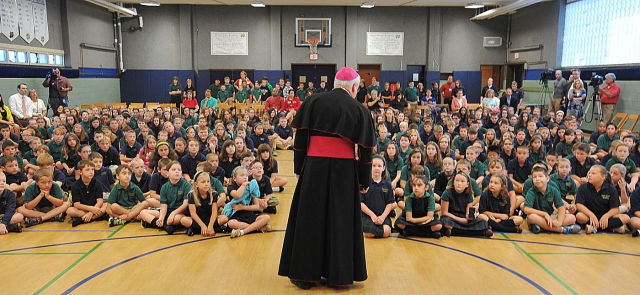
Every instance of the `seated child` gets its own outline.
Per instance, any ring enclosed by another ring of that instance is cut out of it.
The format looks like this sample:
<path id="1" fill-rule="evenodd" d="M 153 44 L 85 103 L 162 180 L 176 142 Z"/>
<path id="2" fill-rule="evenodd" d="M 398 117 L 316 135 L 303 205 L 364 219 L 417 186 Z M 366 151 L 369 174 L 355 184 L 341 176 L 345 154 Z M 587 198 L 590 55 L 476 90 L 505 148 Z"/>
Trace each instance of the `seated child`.
<path id="1" fill-rule="evenodd" d="M 47 143 L 47 145 L 49 148 L 49 152 L 52 156 L 56 162 L 56 167 L 61 167 L 62 165 L 61 159 L 63 159 L 64 138 L 66 133 L 66 129 L 62 127 L 59 127 L 53 130 L 52 138 L 54 139 Z"/>
<path id="2" fill-rule="evenodd" d="M 406 198 L 405 209 L 405 214 L 402 214 L 396 221 L 395 226 L 402 234 L 425 237 L 440 238 L 442 234 L 439 232 L 442 228 L 442 224 L 438 219 L 436 212 L 436 205 L 433 196 L 433 191 L 430 187 L 430 185 L 425 176 L 414 176 L 411 181 L 413 192 Z M 392 207 L 396 204 L 387 204 L 387 207 Z M 363 225 L 365 218 L 363 214 Z"/>
<path id="3" fill-rule="evenodd" d="M 477 183 L 482 183 L 484 178 L 487 173 L 487 167 L 480 161 L 476 159 L 480 151 L 478 148 L 472 145 L 472 146 L 467 147 L 466 152 L 466 160 L 471 164 L 471 168 L 470 175 L 473 179 L 475 179 Z"/>
<path id="4" fill-rule="evenodd" d="M 640 175 L 637 171 L 637 168 L 635 164 L 629 157 L 630 150 L 629 146 L 623 144 L 617 145 L 615 156 L 608 160 L 606 164 L 606 169 L 610 169 L 612 165 L 619 163 L 626 167 L 626 172 L 625 179 L 629 181 L 629 194 L 632 190 L 631 189 L 635 188 L 638 181 Z"/>
<path id="5" fill-rule="evenodd" d="M 287 178 L 281 176 L 277 176 L 279 171 L 278 166 L 278 161 L 274 159 L 271 151 L 271 147 L 265 144 L 258 146 L 258 151 L 257 156 L 259 160 L 264 166 L 264 171 L 265 175 L 269 177 L 273 190 L 277 192 L 284 192 L 284 187 L 288 182 Z"/>
<path id="6" fill-rule="evenodd" d="M 116 174 L 118 178 L 118 183 L 111 191 L 108 197 L 106 211 L 110 217 L 108 221 L 110 227 L 118 225 L 122 225 L 134 219 L 139 220 L 141 211 L 149 206 L 145 199 L 143 194 L 139 187 L 131 183 L 131 179 L 132 171 L 130 167 L 126 165 L 121 165 L 116 170 Z"/>
<path id="7" fill-rule="evenodd" d="M 87 223 L 96 220 L 106 220 L 106 211 L 107 205 L 104 201 L 102 195 L 102 189 L 101 184 L 94 179 L 94 163 L 88 160 L 82 160 L 78 165 L 79 171 L 80 169 L 81 178 L 72 185 L 71 190 L 73 199 L 73 206 L 68 208 L 66 212 L 71 218 L 73 228 L 83 223 Z"/>
<path id="8" fill-rule="evenodd" d="M 197 167 L 197 171 L 203 171 L 207 172 L 210 176 L 210 183 L 211 187 L 217 194 L 217 198 L 216 200 L 218 208 L 223 208 L 227 201 L 227 197 L 226 192 L 221 182 L 216 178 L 212 174 L 213 169 L 211 164 L 208 162 L 200 162 Z"/>
<path id="9" fill-rule="evenodd" d="M 631 218 L 627 224 L 632 233 L 632 237 L 636 237 L 640 236 L 640 188 L 636 188 L 633 192 L 630 197 L 630 208 L 627 214 Z"/>
<path id="10" fill-rule="evenodd" d="M 438 203 L 442 194 L 445 190 L 455 171 L 454 167 L 456 162 L 450 157 L 445 157 L 442 162 L 442 172 L 438 174 L 435 180 L 435 184 L 433 188 L 434 192 L 434 198 Z"/>
<path id="11" fill-rule="evenodd" d="M 550 177 L 551 181 L 556 183 L 563 201 L 565 207 L 571 214 L 575 214 L 576 210 L 576 206 L 574 202 L 577 189 L 576 183 L 571 179 L 569 175 L 571 167 L 570 161 L 566 158 L 562 158 L 558 161 L 557 168 L 557 172 L 552 174 Z"/>
<path id="12" fill-rule="evenodd" d="M 145 171 L 144 162 L 141 158 L 134 158 L 130 163 L 133 172 L 132 183 L 136 184 L 141 190 L 145 196 L 145 198 L 148 198 L 150 194 L 149 190 L 149 186 L 151 178 L 151 175 Z"/>
<path id="13" fill-rule="evenodd" d="M 527 146 L 519 146 L 516 150 L 516 158 L 508 162 L 507 168 L 509 177 L 513 183 L 516 194 L 522 194 L 523 184 L 530 176 L 533 163 L 528 160 L 529 155 L 529 151 Z"/>
<path id="14" fill-rule="evenodd" d="M 579 143 L 573 146 L 573 156 L 569 157 L 568 159 L 571 165 L 571 170 L 570 175 L 572 179 L 576 182 L 578 186 L 587 183 L 587 174 L 591 167 L 596 164 L 595 160 L 589 156 L 590 154 L 590 147 L 585 143 Z"/>
<path id="15" fill-rule="evenodd" d="M 485 187 L 484 191 L 480 199 L 479 208 L 480 215 L 478 217 L 488 222 L 489 226 L 494 230 L 502 232 L 521 233 L 523 229 L 519 226 L 523 223 L 523 218 L 519 216 L 513 216 L 513 209 L 515 206 L 510 205 L 513 198 L 509 195 L 508 186 L 508 179 L 503 173 L 493 173 L 484 179 L 489 179 L 489 183 Z"/>
<path id="16" fill-rule="evenodd" d="M 117 150 L 112 146 L 110 137 L 104 136 L 99 142 L 99 148 L 96 152 L 102 156 L 102 163 L 101 167 L 103 166 L 111 169 L 112 166 L 117 166 L 121 165 L 120 156 Z"/>
<path id="17" fill-rule="evenodd" d="M 35 172 L 35 183 L 30 184 L 26 189 L 24 193 L 24 206 L 18 208 L 18 212 L 25 216 L 25 225 L 29 227 L 36 225 L 48 220 L 62 222 L 64 222 L 64 214 L 71 204 L 63 201 L 63 192 L 57 184 L 53 182 L 53 172 L 49 169 L 41 169 Z"/>
<path id="18" fill-rule="evenodd" d="M 248 179 L 250 181 L 254 179 L 257 181 L 259 188 L 260 192 L 259 203 L 259 210 L 267 213 L 276 214 L 276 207 L 280 202 L 279 198 L 273 195 L 273 192 L 269 176 L 264 175 L 264 171 L 263 164 L 258 160 L 254 160 L 249 166 L 248 170 L 251 174 Z"/>
<path id="19" fill-rule="evenodd" d="M 465 236 L 478 236 L 491 237 L 493 233 L 491 228 L 486 221 L 480 218 L 476 218 L 474 213 L 470 213 L 474 200 L 471 182 L 471 178 L 465 171 L 456 171 L 453 178 L 453 184 L 448 187 L 441 197 L 441 221 L 444 227 L 443 231 L 444 235 L 448 237 L 452 235 Z"/>
<path id="20" fill-rule="evenodd" d="M 0 235 L 8 234 L 6 233 L 11 232 L 22 232 L 22 224 L 21 224 L 24 220 L 24 216 L 20 213 L 16 213 L 16 197 L 15 193 L 8 189 L 6 189 L 6 177 L 4 173 L 0 172 Z"/>
<path id="21" fill-rule="evenodd" d="M 218 198 L 217 192 L 212 189 L 210 181 L 211 178 L 208 172 L 200 171 L 194 175 L 193 182 L 193 188 L 187 195 L 189 216 L 183 217 L 180 221 L 182 225 L 188 229 L 186 233 L 189 237 L 195 234 L 200 234 L 204 237 L 210 237 L 215 236 L 216 232 L 223 232 L 223 228 L 218 223 L 217 217 L 218 215 L 218 207 L 216 201 Z"/>
<path id="22" fill-rule="evenodd" d="M 594 165 L 589 171 L 587 183 L 579 188 L 576 197 L 576 205 L 578 213 L 575 215 L 578 223 L 585 225 L 587 235 L 588 234 L 596 233 L 599 229 L 603 231 L 611 231 L 622 234 L 625 234 L 625 224 L 631 219 L 627 214 L 623 214 L 619 212 L 620 201 L 618 193 L 613 184 L 607 181 L 607 171 L 605 167 L 598 165 Z"/>
<path id="23" fill-rule="evenodd" d="M 627 213 L 630 208 L 629 192 L 629 187 L 624 177 L 626 173 L 626 167 L 623 165 L 618 163 L 611 166 L 609 170 L 609 174 L 611 178 L 611 183 L 616 189 L 620 197 L 621 204 L 619 208 L 621 213 Z"/>
<path id="24" fill-rule="evenodd" d="M 36 163 L 39 169 L 49 169 L 53 171 L 53 181 L 64 191 L 68 190 L 66 183 L 66 178 L 63 172 L 57 169 L 54 164 L 54 160 L 52 156 L 48 154 L 43 154 L 38 156 Z"/>
<path id="25" fill-rule="evenodd" d="M 232 181 L 227 188 L 228 193 L 232 198 L 230 202 L 226 204 L 218 220 L 219 224 L 224 224 L 228 222 L 228 226 L 232 229 L 231 238 L 239 237 L 254 231 L 258 230 L 264 233 L 272 231 L 272 227 L 268 224 L 270 219 L 268 215 L 261 215 L 257 216 L 254 212 L 259 210 L 259 199 L 260 193 L 258 184 L 256 180 L 248 181 L 248 173 L 245 167 L 238 166 L 232 172 Z"/>
<path id="26" fill-rule="evenodd" d="M 24 171 L 24 162 L 22 158 L 18 155 L 17 150 L 17 144 L 14 142 L 10 140 L 6 140 L 2 141 L 2 156 L 0 156 L 0 160 L 5 157 L 14 157 L 17 161 L 18 166 L 20 171 Z"/>
<path id="27" fill-rule="evenodd" d="M 169 166 L 172 161 L 168 158 L 164 158 L 159 160 L 157 165 L 158 171 L 152 174 L 149 184 L 149 196 L 147 200 L 151 207 L 156 208 L 160 208 L 160 191 L 163 185 L 167 183 L 169 179 Z"/>
<path id="28" fill-rule="evenodd" d="M 206 157 L 198 151 L 200 146 L 196 139 L 191 139 L 188 144 L 188 153 L 180 159 L 181 168 L 183 173 L 183 176 L 186 181 L 191 182 L 192 178 L 195 174 L 197 165 L 200 162 L 206 161 Z"/>
<path id="29" fill-rule="evenodd" d="M 18 165 L 16 157 L 4 156 L 0 162 L 0 165 L 2 165 L 2 171 L 4 172 L 6 180 L 7 188 L 17 194 L 17 202 L 20 207 L 23 203 L 22 194 L 26 189 L 34 181 L 28 179 L 26 174 L 20 171 Z"/>
<path id="30" fill-rule="evenodd" d="M 95 170 L 94 178 L 103 184 L 104 188 L 103 193 L 111 192 L 115 185 L 115 179 L 112 172 L 109 168 L 101 166 L 103 162 L 102 159 L 102 155 L 96 152 L 92 152 L 89 156 L 89 160 L 93 162 L 95 166 L 94 168 Z"/>
<path id="31" fill-rule="evenodd" d="M 28 177 L 32 178 L 33 175 L 39 168 L 37 164 L 37 157 L 44 154 L 49 154 L 49 149 L 47 145 L 40 145 L 30 152 L 33 152 L 32 156 L 29 161 L 29 162 L 25 164 L 25 171 L 27 171 Z"/>
<path id="32" fill-rule="evenodd" d="M 25 161 L 26 159 L 25 165 L 35 157 L 34 153 L 34 149 L 41 145 L 42 145 L 41 142 L 40 138 L 34 137 L 32 137 L 29 141 L 28 150 L 23 153 L 22 156 Z"/>
<path id="33" fill-rule="evenodd" d="M 490 166 L 489 170 L 490 174 L 483 179 L 482 186 L 483 190 L 487 188 L 489 184 L 490 180 L 490 176 L 498 174 L 504 174 L 506 171 L 505 165 L 502 159 L 498 157 L 498 158 L 491 160 L 489 164 Z M 510 198 L 510 204 L 511 206 L 509 214 L 510 215 L 514 214 L 516 211 L 524 201 L 524 197 L 520 195 L 516 195 L 513 184 L 510 178 L 507 177 L 507 191 Z"/>
<path id="34" fill-rule="evenodd" d="M 524 213 L 527 214 L 527 219 L 531 232 L 538 234 L 543 229 L 554 232 L 565 234 L 576 234 L 580 232 L 580 226 L 574 223 L 576 219 L 574 215 L 565 212 L 566 208 L 560 194 L 558 189 L 549 184 L 548 170 L 545 167 L 537 166 L 532 169 L 532 181 L 534 186 L 526 193 L 524 208 Z"/>
<path id="35" fill-rule="evenodd" d="M 141 212 L 142 225 L 144 228 L 153 227 L 164 229 L 170 235 L 174 233 L 176 225 L 181 225 L 180 221 L 185 215 L 184 213 L 188 206 L 187 193 L 192 190 L 192 185 L 184 179 L 180 163 L 176 161 L 171 161 L 168 166 L 168 175 L 169 181 L 163 185 L 160 191 L 160 211 L 146 209 Z"/>
<path id="36" fill-rule="evenodd" d="M 217 179 L 222 183 L 224 183 L 224 177 L 226 173 L 223 168 L 218 165 L 219 163 L 219 155 L 215 153 L 208 153 L 206 156 L 206 161 L 212 164 L 212 171 L 214 171 L 210 174 Z"/>
<path id="37" fill-rule="evenodd" d="M 136 158 L 142 148 L 142 144 L 138 143 L 136 140 L 136 136 L 135 131 L 131 130 L 125 132 L 125 138 L 126 142 L 122 147 L 120 153 L 120 161 L 123 163 L 129 163 L 135 158 Z"/>
<path id="38" fill-rule="evenodd" d="M 366 193 L 361 195 L 362 224 L 365 237 L 371 238 L 376 237 L 389 237 L 391 233 L 391 229 L 392 223 L 389 215 L 397 206 L 395 201 L 393 189 L 390 182 L 386 178 L 386 171 L 384 158 L 380 156 L 374 156 L 372 162 L 372 181 Z"/>

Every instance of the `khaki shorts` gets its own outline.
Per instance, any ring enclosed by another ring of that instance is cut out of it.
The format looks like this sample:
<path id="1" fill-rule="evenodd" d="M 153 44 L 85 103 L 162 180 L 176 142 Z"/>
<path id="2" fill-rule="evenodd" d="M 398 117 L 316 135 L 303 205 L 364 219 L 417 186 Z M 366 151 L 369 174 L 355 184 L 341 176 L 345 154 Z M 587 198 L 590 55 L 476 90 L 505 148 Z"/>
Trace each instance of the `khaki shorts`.
<path id="1" fill-rule="evenodd" d="M 139 203 L 133 206 L 120 206 L 125 209 L 129 212 L 131 212 L 140 205 Z"/>
<path id="2" fill-rule="evenodd" d="M 52 205 L 53 206 L 41 207 L 34 207 L 33 210 L 36 211 L 43 213 L 47 213 L 55 209 L 57 207 Z"/>

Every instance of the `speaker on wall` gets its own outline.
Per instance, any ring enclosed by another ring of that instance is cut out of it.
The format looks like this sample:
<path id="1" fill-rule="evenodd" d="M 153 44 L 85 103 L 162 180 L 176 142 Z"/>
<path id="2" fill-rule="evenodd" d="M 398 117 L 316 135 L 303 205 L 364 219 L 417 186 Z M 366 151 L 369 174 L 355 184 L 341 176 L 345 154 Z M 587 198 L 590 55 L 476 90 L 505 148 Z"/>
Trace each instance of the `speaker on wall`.
<path id="1" fill-rule="evenodd" d="M 483 47 L 498 47 L 502 46 L 502 37 L 483 37 Z"/>

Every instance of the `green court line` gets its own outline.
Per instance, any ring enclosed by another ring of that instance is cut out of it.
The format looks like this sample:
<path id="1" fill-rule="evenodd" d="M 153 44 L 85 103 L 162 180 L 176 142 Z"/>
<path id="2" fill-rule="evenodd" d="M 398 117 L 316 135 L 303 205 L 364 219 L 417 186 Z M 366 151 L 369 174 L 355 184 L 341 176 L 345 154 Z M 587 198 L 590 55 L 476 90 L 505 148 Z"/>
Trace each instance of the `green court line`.
<path id="1" fill-rule="evenodd" d="M 35 295 L 40 294 L 58 280 L 64 275 L 72 269 L 83 260 L 100 247 L 105 241 L 101 241 L 95 246 L 78 259 L 68 267 L 41 288 L 33 294 Z M 110 238 L 116 234 L 128 224 L 129 223 L 125 223 L 107 237 L 107 239 Z"/>
<path id="2" fill-rule="evenodd" d="M 612 255 L 615 253 L 597 252 L 530 252 L 527 254 L 536 255 Z"/>
<path id="3" fill-rule="evenodd" d="M 21 255 L 65 255 L 69 254 L 76 255 L 82 255 L 87 253 L 85 252 L 11 252 L 9 253 L 1 253 L 0 256 L 4 256 Z"/>
<path id="4" fill-rule="evenodd" d="M 525 255 L 542 269 L 554 279 L 564 287 L 570 292 L 575 295 L 579 294 L 575 291 L 557 276 L 531 255 L 531 254 L 526 251 L 519 245 L 515 242 L 511 242 L 517 249 Z M 509 239 L 505 234 L 502 234 L 508 241 Z"/>

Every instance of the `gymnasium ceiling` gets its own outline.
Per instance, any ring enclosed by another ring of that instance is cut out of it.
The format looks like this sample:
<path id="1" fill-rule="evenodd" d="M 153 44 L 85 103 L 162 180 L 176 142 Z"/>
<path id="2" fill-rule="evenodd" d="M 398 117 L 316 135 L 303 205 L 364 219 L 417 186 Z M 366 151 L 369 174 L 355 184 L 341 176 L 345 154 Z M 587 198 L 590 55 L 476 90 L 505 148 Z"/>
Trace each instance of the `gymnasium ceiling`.
<path id="1" fill-rule="evenodd" d="M 482 3 L 488 6 L 500 5 L 504 5 L 517 2 L 517 0 L 482 1 L 464 0 L 299 0 L 295 1 L 287 0 L 260 0 L 267 5 L 286 6 L 359 6 L 364 2 L 372 2 L 377 6 L 415 6 L 419 7 L 424 6 L 464 6 L 471 3 Z M 236 5 L 249 6 L 253 0 L 154 0 L 162 4 L 186 4 L 209 5 Z M 123 0 L 122 3 L 135 4 L 142 2 L 142 0 Z M 114 2 L 121 2 L 119 1 L 111 1 Z"/>

